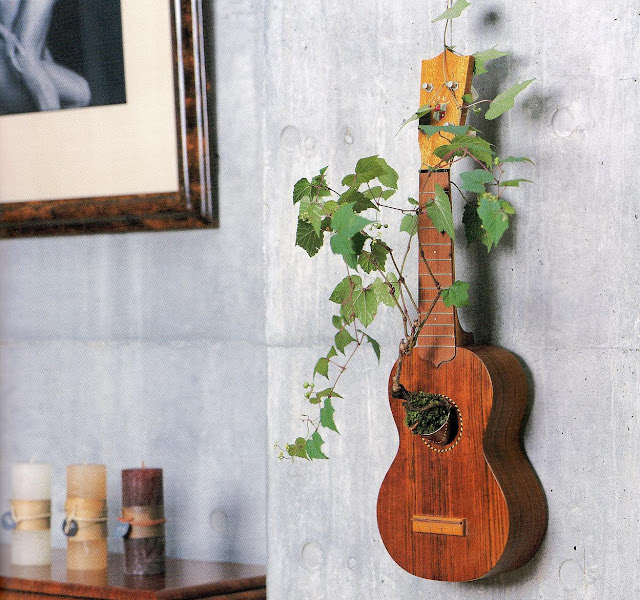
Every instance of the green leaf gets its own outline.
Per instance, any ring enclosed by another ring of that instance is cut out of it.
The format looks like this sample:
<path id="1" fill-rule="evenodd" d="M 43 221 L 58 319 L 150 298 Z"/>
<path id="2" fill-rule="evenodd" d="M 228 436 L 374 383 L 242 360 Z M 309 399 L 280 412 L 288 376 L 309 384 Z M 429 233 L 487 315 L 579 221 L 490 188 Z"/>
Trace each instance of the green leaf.
<path id="1" fill-rule="evenodd" d="M 534 164 L 532 160 L 528 158 L 524 157 L 518 157 L 510 156 L 508 157 L 503 159 L 499 159 L 499 163 L 513 163 L 528 162 L 532 164 Z"/>
<path id="2" fill-rule="evenodd" d="M 321 224 L 324 212 L 321 204 L 315 201 L 311 201 L 311 199 L 305 196 L 300 202 L 299 214 L 299 218 L 308 221 L 312 225 L 314 230 L 317 235 L 321 235 Z"/>
<path id="3" fill-rule="evenodd" d="M 306 440 L 306 453 L 310 459 L 327 459 L 328 457 L 322 452 L 321 447 L 325 442 L 317 431 L 315 431 L 310 439 Z"/>
<path id="4" fill-rule="evenodd" d="M 306 446 L 307 440 L 300 437 L 296 439 L 295 444 L 287 444 L 286 450 L 291 457 L 300 457 L 308 460 L 309 458 L 307 454 Z"/>
<path id="5" fill-rule="evenodd" d="M 364 191 L 363 194 L 367 199 L 373 200 L 388 199 L 395 194 L 397 190 L 393 189 L 384 189 L 380 186 L 376 186 L 371 188 Z"/>
<path id="6" fill-rule="evenodd" d="M 344 327 L 335 335 L 334 342 L 335 340 L 335 348 L 344 355 L 344 350 L 350 343 L 356 341 Z"/>
<path id="7" fill-rule="evenodd" d="M 321 398 L 325 397 L 334 398 L 342 398 L 342 396 L 336 392 L 335 393 L 335 388 L 331 387 L 323 390 L 317 393 L 317 397 L 321 399 Z"/>
<path id="8" fill-rule="evenodd" d="M 355 213 L 353 209 L 355 203 L 342 204 L 339 209 L 335 212 L 332 218 L 331 229 L 339 233 L 342 233 L 349 238 L 353 237 L 357 233 L 367 225 L 373 222 Z"/>
<path id="9" fill-rule="evenodd" d="M 433 18 L 432 23 L 442 20 L 447 20 L 459 17 L 461 14 L 470 4 L 467 0 L 456 0 L 453 6 L 442 13 L 434 19 Z"/>
<path id="10" fill-rule="evenodd" d="M 333 326 L 337 329 L 341 329 L 343 326 L 343 318 L 338 315 L 334 315 L 332 318 L 332 322 Z"/>
<path id="11" fill-rule="evenodd" d="M 474 53 L 473 55 L 475 59 L 474 66 L 474 74 L 479 75 L 488 72 L 485 66 L 486 63 L 490 61 L 501 57 L 510 55 L 510 53 L 497 50 L 492 48 L 487 50 Z"/>
<path id="12" fill-rule="evenodd" d="M 461 185 L 462 189 L 476 193 L 483 193 L 486 192 L 485 185 L 494 181 L 494 176 L 492 172 L 480 169 L 460 173 Z"/>
<path id="13" fill-rule="evenodd" d="M 511 215 L 515 214 L 515 208 L 508 202 L 503 200 L 502 202 L 501 200 L 501 205 L 502 209 L 506 214 Z"/>
<path id="14" fill-rule="evenodd" d="M 359 188 L 360 184 L 369 182 L 377 178 L 380 183 L 388 188 L 397 189 L 398 173 L 391 167 L 390 167 L 384 159 L 376 155 L 360 159 L 356 165 L 355 171 L 356 173 L 356 183 Z"/>
<path id="15" fill-rule="evenodd" d="M 298 202 L 304 197 L 310 197 L 312 193 L 311 183 L 305 178 L 301 178 L 294 186 L 293 193 L 293 203 L 294 205 Z"/>
<path id="16" fill-rule="evenodd" d="M 334 346 L 331 346 L 331 347 L 326 357 L 328 359 L 330 359 L 336 356 L 337 356 L 337 352 Z"/>
<path id="17" fill-rule="evenodd" d="M 374 339 L 367 334 L 365 334 L 365 336 L 369 344 L 371 345 L 378 360 L 378 364 L 380 361 L 380 344 Z"/>
<path id="18" fill-rule="evenodd" d="M 468 306 L 469 302 L 468 290 L 469 288 L 469 283 L 460 281 L 456 281 L 448 288 L 443 289 L 441 293 L 444 304 L 448 307 L 455 306 L 459 308 L 460 307 Z"/>
<path id="19" fill-rule="evenodd" d="M 343 177 L 341 184 L 344 186 L 348 186 L 351 187 L 355 186 L 356 180 L 357 180 L 357 176 L 354 172 L 354 174 L 349 174 Z"/>
<path id="20" fill-rule="evenodd" d="M 535 79 L 531 79 L 514 85 L 505 91 L 499 94 L 491 103 L 490 107 L 485 114 L 485 119 L 492 120 L 498 117 L 514 106 L 516 96 L 529 86 Z"/>
<path id="21" fill-rule="evenodd" d="M 353 304 L 353 310 L 357 319 L 366 327 L 368 327 L 374 319 L 376 315 L 379 302 L 376 292 L 370 287 L 364 288 L 354 295 Z"/>
<path id="22" fill-rule="evenodd" d="M 340 305 L 353 296 L 354 293 L 362 289 L 362 280 L 360 276 L 356 275 L 351 275 L 346 277 L 341 281 L 337 285 L 330 296 L 329 300 Z"/>
<path id="23" fill-rule="evenodd" d="M 442 159 L 450 154 L 453 156 L 462 156 L 467 152 L 485 164 L 491 169 L 493 165 L 493 159 L 494 153 L 491 148 L 491 144 L 480 137 L 476 136 L 463 135 L 461 136 L 455 136 L 450 143 L 439 146 L 434 150 L 434 154 Z"/>
<path id="24" fill-rule="evenodd" d="M 420 203 L 413 198 L 410 197 L 407 199 L 409 203 L 416 206 Z"/>
<path id="25" fill-rule="evenodd" d="M 462 220 L 465 230 L 465 235 L 468 245 L 474 241 L 481 239 L 483 236 L 482 222 L 477 212 L 477 202 L 465 203 Z"/>
<path id="26" fill-rule="evenodd" d="M 338 208 L 339 207 L 338 203 L 334 200 L 329 200 L 324 203 L 323 211 L 324 209 L 324 214 L 329 216 L 333 215 Z"/>
<path id="27" fill-rule="evenodd" d="M 365 251 L 361 252 L 358 259 L 358 263 L 366 273 L 370 273 L 379 270 L 384 270 L 388 253 L 387 247 L 375 240 L 372 240 L 369 252 Z"/>
<path id="28" fill-rule="evenodd" d="M 401 126 L 396 133 L 396 135 L 409 123 L 421 118 L 432 111 L 432 107 L 428 105 L 423 105 L 411 116 L 402 122 Z"/>
<path id="29" fill-rule="evenodd" d="M 322 426 L 329 429 L 339 433 L 338 429 L 336 425 L 333 417 L 335 410 L 332 405 L 331 398 L 327 398 L 324 403 L 320 411 L 320 422 Z M 337 396 L 337 394 L 332 394 L 332 396 Z"/>
<path id="30" fill-rule="evenodd" d="M 500 187 L 519 187 L 520 183 L 524 183 L 525 182 L 530 183 L 534 183 L 528 179 L 524 179 L 520 178 L 518 179 L 508 180 L 500 182 Z"/>
<path id="31" fill-rule="evenodd" d="M 377 210 L 377 207 L 361 192 L 354 188 L 348 188 L 338 199 L 338 204 L 342 205 L 347 204 L 351 204 L 354 212 L 359 213 L 369 208 L 373 208 Z"/>
<path id="32" fill-rule="evenodd" d="M 411 236 L 415 235 L 418 230 L 418 216 L 415 214 L 405 214 L 401 222 L 400 231 L 406 232 Z"/>
<path id="33" fill-rule="evenodd" d="M 396 306 L 396 302 L 391 294 L 388 284 L 384 280 L 379 277 L 378 276 L 370 286 L 375 292 L 379 303 L 382 303 L 392 308 Z M 398 285 L 396 276 L 391 272 L 388 276 L 389 281 L 391 282 L 395 289 L 395 294 L 397 297 L 398 291 Z"/>
<path id="34" fill-rule="evenodd" d="M 311 195 L 316 197 L 316 199 L 322 197 L 330 196 L 331 193 L 325 181 L 325 174 L 328 167 L 325 167 L 320 170 L 319 174 L 313 177 L 310 183 L 310 185 L 313 191 Z"/>
<path id="35" fill-rule="evenodd" d="M 329 359 L 323 357 L 318 360 L 314 368 L 313 375 L 318 374 L 323 376 L 328 379 Z"/>
<path id="36" fill-rule="evenodd" d="M 419 125 L 418 128 L 421 131 L 429 138 L 435 134 L 440 132 L 451 133 L 455 135 L 465 135 L 469 130 L 471 126 L 465 125 L 446 125 L 442 126 L 430 125 Z"/>
<path id="37" fill-rule="evenodd" d="M 470 94 L 465 94 L 462 96 L 463 102 L 464 102 L 468 104 L 472 103 L 474 100 L 474 99 L 473 95 L 469 93 Z"/>
<path id="38" fill-rule="evenodd" d="M 482 240 L 489 252 L 495 245 L 496 246 L 509 225 L 509 215 L 504 209 L 500 200 L 494 194 L 483 194 L 479 199 L 478 214 L 482 222 L 482 227 L 486 233 Z"/>
<path id="39" fill-rule="evenodd" d="M 317 234 L 312 224 L 304 220 L 299 220 L 298 222 L 296 236 L 296 244 L 304 249 L 310 257 L 314 256 L 322 246 L 324 241 L 323 233 Z"/>
<path id="40" fill-rule="evenodd" d="M 450 198 L 439 184 L 435 184 L 435 198 L 426 203 L 425 207 L 427 214 L 436 228 L 441 232 L 446 232 L 453 241 L 455 238 L 453 220 Z"/>

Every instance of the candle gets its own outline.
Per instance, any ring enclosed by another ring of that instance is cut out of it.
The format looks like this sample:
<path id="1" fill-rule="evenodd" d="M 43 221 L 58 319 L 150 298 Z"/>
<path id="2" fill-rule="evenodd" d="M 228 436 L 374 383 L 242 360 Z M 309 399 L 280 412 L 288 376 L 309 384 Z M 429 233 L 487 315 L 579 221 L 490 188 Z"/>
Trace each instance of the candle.
<path id="1" fill-rule="evenodd" d="M 165 568 L 165 543 L 162 469 L 143 468 L 137 469 L 126 469 L 122 471 L 122 489 L 123 509 L 122 520 L 130 524 L 128 533 L 124 536 L 124 572 L 129 575 L 149 575 L 163 573 Z"/>
<path id="2" fill-rule="evenodd" d="M 67 569 L 74 571 L 98 571 L 107 569 L 107 516 L 106 493 L 106 465 L 84 464 L 82 465 L 68 465 L 67 470 L 67 500 L 65 504 L 66 517 L 64 530 L 68 537 L 67 556 Z"/>
<path id="3" fill-rule="evenodd" d="M 11 509 L 16 526 L 12 533 L 11 552 L 11 563 L 20 566 L 42 566 L 51 564 L 51 533 L 50 529 L 51 499 L 51 465 L 39 463 L 20 463 L 12 465 L 11 473 L 12 489 Z"/>

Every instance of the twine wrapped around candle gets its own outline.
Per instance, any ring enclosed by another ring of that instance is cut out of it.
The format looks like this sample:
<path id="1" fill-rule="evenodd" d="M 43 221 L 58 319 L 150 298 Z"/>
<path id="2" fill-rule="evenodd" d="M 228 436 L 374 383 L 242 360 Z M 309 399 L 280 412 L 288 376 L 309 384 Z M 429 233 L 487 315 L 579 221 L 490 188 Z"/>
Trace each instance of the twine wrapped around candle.
<path id="1" fill-rule="evenodd" d="M 19 500 L 13 499 L 10 501 L 11 507 L 11 517 L 15 525 L 15 529 L 19 531 L 41 531 L 50 529 L 51 523 L 51 500 Z"/>
<path id="2" fill-rule="evenodd" d="M 127 506 L 123 507 L 122 516 L 118 520 L 123 523 L 127 523 L 131 526 L 126 536 L 128 539 L 140 539 L 160 537 L 164 537 L 165 533 L 164 525 L 166 522 L 163 505 L 149 505 L 147 506 Z"/>
<path id="3" fill-rule="evenodd" d="M 65 535 L 73 537 L 74 541 L 83 541 L 99 539 L 107 537 L 107 509 L 106 500 L 88 498 L 72 497 L 68 497 L 65 506 L 65 512 L 66 516 L 63 527 Z"/>

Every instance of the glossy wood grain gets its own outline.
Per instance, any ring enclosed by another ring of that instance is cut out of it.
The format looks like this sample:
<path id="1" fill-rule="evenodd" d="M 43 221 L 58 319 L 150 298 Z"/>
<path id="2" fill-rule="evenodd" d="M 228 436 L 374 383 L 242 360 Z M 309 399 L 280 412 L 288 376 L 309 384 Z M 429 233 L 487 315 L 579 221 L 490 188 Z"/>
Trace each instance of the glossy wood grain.
<path id="1" fill-rule="evenodd" d="M 383 541 L 392 558 L 405 570 L 423 578 L 446 581 L 467 581 L 499 573 L 522 565 L 535 553 L 546 531 L 547 515 L 545 496 L 538 480 L 522 449 L 519 433 L 527 400 L 525 377 L 521 366 L 514 356 L 502 348 L 473 346 L 468 348 L 458 348 L 454 359 L 437 367 L 421 359 L 416 352 L 405 359 L 401 381 L 407 389 L 443 394 L 457 405 L 461 418 L 462 432 L 457 443 L 442 447 L 429 447 L 420 436 L 413 435 L 404 424 L 404 411 L 401 400 L 390 397 L 391 408 L 400 438 L 398 452 L 383 482 L 378 499 L 378 524 Z M 415 515 L 428 515 L 466 520 L 465 536 L 414 532 L 411 521 Z"/>
<path id="2" fill-rule="evenodd" d="M 150 194 L 29 201 L 0 204 L 0 238 L 46 235 L 62 235 L 109 232 L 143 231 L 211 227 L 217 226 L 216 194 L 212 187 L 215 182 L 215 155 L 211 165 L 207 97 L 210 86 L 205 68 L 202 0 L 163 0 L 171 3 L 174 74 L 174 93 L 176 105 L 176 118 L 179 189 Z"/>
<path id="3" fill-rule="evenodd" d="M 107 571 L 72 572 L 66 569 L 66 550 L 54 549 L 51 567 L 18 567 L 9 565 L 9 548 L 3 545 L 0 549 L 0 599 L 5 600 L 21 599 L 38 600 L 45 598 L 84 598 L 112 600 L 146 599 L 151 600 L 185 600 L 213 598 L 235 600 L 250 600 L 266 598 L 266 579 L 264 566 L 168 559 L 164 575 L 140 576 L 126 576 L 123 571 L 123 556 L 118 554 L 110 554 Z"/>

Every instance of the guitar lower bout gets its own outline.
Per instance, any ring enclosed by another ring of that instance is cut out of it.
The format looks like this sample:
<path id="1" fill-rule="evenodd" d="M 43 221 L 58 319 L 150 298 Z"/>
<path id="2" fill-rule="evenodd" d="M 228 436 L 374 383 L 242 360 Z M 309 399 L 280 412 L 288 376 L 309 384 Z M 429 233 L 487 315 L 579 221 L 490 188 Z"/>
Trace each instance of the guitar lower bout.
<path id="1" fill-rule="evenodd" d="M 446 446 L 438 446 L 411 432 L 404 424 L 405 411 L 400 400 L 389 395 L 392 413 L 400 436 L 398 452 L 383 482 L 378 499 L 378 524 L 382 539 L 392 558 L 405 570 L 423 578 L 445 581 L 469 581 L 517 568 L 529 560 L 539 547 L 547 527 L 547 505 L 543 489 L 521 446 L 520 431 L 527 400 L 526 381 L 521 364 L 510 352 L 495 346 L 457 347 L 454 359 L 436 367 L 421 358 L 415 351 L 404 359 L 400 381 L 407 390 L 438 394 L 450 398 L 457 412 L 459 432 Z M 390 385 L 397 366 L 390 376 Z"/>

